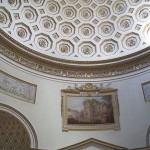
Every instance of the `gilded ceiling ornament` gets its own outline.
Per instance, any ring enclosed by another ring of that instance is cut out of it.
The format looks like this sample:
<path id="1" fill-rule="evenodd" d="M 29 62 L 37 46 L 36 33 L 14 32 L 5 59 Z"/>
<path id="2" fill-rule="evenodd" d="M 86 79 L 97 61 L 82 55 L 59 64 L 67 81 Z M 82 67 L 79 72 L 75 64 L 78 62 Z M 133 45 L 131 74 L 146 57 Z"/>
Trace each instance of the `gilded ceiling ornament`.
<path id="1" fill-rule="evenodd" d="M 42 0 L 32 0 L 36 3 L 39 4 L 41 1 Z"/>
<path id="2" fill-rule="evenodd" d="M 32 20 L 34 17 L 34 15 L 31 10 L 26 10 L 25 13 L 25 17 L 30 20 Z"/>
<path id="3" fill-rule="evenodd" d="M 109 43 L 104 46 L 104 50 L 108 53 L 112 53 L 114 50 L 114 45 L 111 43 Z"/>
<path id="4" fill-rule="evenodd" d="M 135 46 L 137 42 L 137 39 L 134 37 L 129 37 L 126 41 L 126 45 L 130 47 Z"/>
<path id="5" fill-rule="evenodd" d="M 8 0 L 9 4 L 11 5 L 15 4 L 16 0 Z"/>
<path id="6" fill-rule="evenodd" d="M 83 54 L 88 55 L 92 53 L 93 52 L 92 47 L 91 47 L 87 45 L 86 45 L 84 46 L 83 46 L 81 50 L 83 53 Z"/>
<path id="7" fill-rule="evenodd" d="M 105 2 L 105 0 L 95 0 L 95 2 L 100 3 L 100 4 Z"/>
<path id="8" fill-rule="evenodd" d="M 39 46 L 45 48 L 48 46 L 48 41 L 47 40 L 43 38 L 39 38 L 38 41 Z"/>
<path id="9" fill-rule="evenodd" d="M 86 28 L 82 28 L 81 31 L 84 36 L 89 36 L 91 33 L 90 29 L 85 27 Z"/>
<path id="10" fill-rule="evenodd" d="M 145 19 L 149 17 L 150 17 L 150 10 L 147 8 L 145 8 L 141 10 L 139 14 L 139 15 L 141 19 Z"/>
<path id="11" fill-rule="evenodd" d="M 77 2 L 79 0 L 67 0 L 67 2 L 73 4 Z"/>
<path id="12" fill-rule="evenodd" d="M 67 35 L 71 33 L 71 28 L 69 26 L 65 26 L 62 30 L 64 34 L 68 34 Z"/>
<path id="13" fill-rule="evenodd" d="M 80 1 L 84 4 L 88 4 L 91 3 L 92 0 L 82 0 Z"/>
<path id="14" fill-rule="evenodd" d="M 18 36 L 22 38 L 26 38 L 27 35 L 26 30 L 21 27 L 20 26 L 17 30 L 17 32 Z"/>
<path id="15" fill-rule="evenodd" d="M 121 27 L 125 29 L 130 27 L 130 25 L 131 23 L 129 19 L 126 19 L 122 20 L 120 24 L 121 24 Z"/>
<path id="16" fill-rule="evenodd" d="M 80 16 L 82 20 L 90 20 L 92 18 L 93 14 L 92 10 L 88 8 L 83 8 L 80 12 Z"/>
<path id="17" fill-rule="evenodd" d="M 111 26 L 107 25 L 105 25 L 101 27 L 101 31 L 105 34 L 109 34 L 111 31 Z"/>
<path id="18" fill-rule="evenodd" d="M 43 26 L 48 29 L 50 29 L 52 26 L 51 22 L 48 20 L 44 20 L 43 22 Z"/>
<path id="19" fill-rule="evenodd" d="M 49 7 L 49 11 L 53 13 L 55 13 L 57 9 L 57 8 L 54 4 L 50 4 Z"/>
<path id="20" fill-rule="evenodd" d="M 7 19 L 3 12 L 0 12 L 0 22 L 1 24 L 5 24 L 7 20 Z"/>
<path id="21" fill-rule="evenodd" d="M 101 8 L 100 10 L 99 8 L 98 14 L 101 18 L 105 18 L 108 14 L 108 10 L 105 8 Z"/>
<path id="22" fill-rule="evenodd" d="M 123 0 L 119 0 L 115 2 L 113 6 L 114 12 L 114 13 L 119 14 L 121 14 L 125 12 L 127 8 L 127 5 L 125 1 Z"/>
<path id="23" fill-rule="evenodd" d="M 66 44 L 61 44 L 60 47 L 60 51 L 63 53 L 69 53 L 70 49 L 70 47 Z"/>
<path id="24" fill-rule="evenodd" d="M 106 61 L 112 59 L 119 59 L 123 57 L 129 57 L 125 55 L 135 54 L 140 52 L 140 49 L 144 49 L 149 45 L 148 41 L 149 33 L 149 28 L 150 6 L 147 1 L 137 0 L 115 0 L 117 1 L 109 0 L 63 0 L 59 1 L 55 0 L 32 0 L 27 2 L 27 0 L 21 4 L 21 0 L 10 0 L 6 1 L 2 0 L 0 8 L 0 23 L 1 29 L 15 39 L 17 38 L 18 41 L 29 49 L 37 55 L 41 55 L 50 58 L 63 61 L 69 61 L 72 63 L 80 63 L 80 61 L 93 63 L 105 60 Z M 64 53 L 64 49 L 62 52 L 59 47 L 63 43 L 69 45 L 70 49 L 69 53 Z M 81 50 L 88 42 L 92 50 L 85 49 L 84 52 Z M 112 47 L 106 44 L 111 43 L 114 45 L 114 49 L 105 47 Z M 136 41 L 129 38 L 135 37 Z M 128 51 L 132 48 L 135 51 Z"/>
<path id="25" fill-rule="evenodd" d="M 66 6 L 63 10 L 63 13 L 64 17 L 68 19 L 72 19 L 75 18 L 76 14 L 76 12 L 74 8 L 70 6 L 67 7 Z"/>

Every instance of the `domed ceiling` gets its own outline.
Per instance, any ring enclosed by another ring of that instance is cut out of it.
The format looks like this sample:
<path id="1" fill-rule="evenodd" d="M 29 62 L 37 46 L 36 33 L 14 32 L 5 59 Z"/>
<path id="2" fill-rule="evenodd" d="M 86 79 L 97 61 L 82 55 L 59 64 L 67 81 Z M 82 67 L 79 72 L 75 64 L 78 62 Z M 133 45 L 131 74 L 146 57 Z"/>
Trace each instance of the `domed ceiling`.
<path id="1" fill-rule="evenodd" d="M 0 0 L 0 28 L 12 38 L 24 45 L 26 50 L 44 58 L 54 59 L 61 62 L 70 61 L 70 63 L 74 62 L 78 63 L 79 61 L 85 63 L 98 62 L 124 58 L 139 53 L 144 49 L 150 46 L 150 0 Z"/>

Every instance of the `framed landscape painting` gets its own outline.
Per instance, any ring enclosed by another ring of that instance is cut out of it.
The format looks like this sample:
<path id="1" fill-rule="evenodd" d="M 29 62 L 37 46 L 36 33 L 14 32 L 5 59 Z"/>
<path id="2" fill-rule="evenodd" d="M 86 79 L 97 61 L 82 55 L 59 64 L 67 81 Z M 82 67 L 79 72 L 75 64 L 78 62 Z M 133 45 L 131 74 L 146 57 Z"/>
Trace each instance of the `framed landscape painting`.
<path id="1" fill-rule="evenodd" d="M 74 130 L 105 130 L 112 129 L 116 130 L 120 129 L 119 118 L 119 108 L 117 94 L 117 89 L 107 88 L 109 89 L 101 89 L 96 86 L 92 84 L 88 83 L 78 88 L 74 88 L 66 89 L 62 90 L 62 125 L 63 131 Z"/>
<path id="2" fill-rule="evenodd" d="M 147 82 L 143 83 L 142 84 L 143 93 L 145 101 L 146 102 L 150 101 L 150 81 Z"/>

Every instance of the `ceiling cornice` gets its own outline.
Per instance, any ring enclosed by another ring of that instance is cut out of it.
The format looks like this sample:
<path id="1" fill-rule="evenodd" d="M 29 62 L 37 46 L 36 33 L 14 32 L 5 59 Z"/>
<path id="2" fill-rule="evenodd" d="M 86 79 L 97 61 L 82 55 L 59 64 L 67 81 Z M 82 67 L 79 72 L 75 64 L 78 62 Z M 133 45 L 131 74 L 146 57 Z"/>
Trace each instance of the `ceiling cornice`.
<path id="1" fill-rule="evenodd" d="M 31 69 L 44 73 L 51 75 L 63 77 L 74 78 L 82 78 L 86 79 L 91 78 L 100 78 L 111 77 L 125 74 L 142 69 L 143 69 L 150 66 L 150 47 L 148 47 L 136 53 L 124 57 L 111 60 L 100 61 L 90 62 L 86 62 L 86 64 L 81 61 L 80 62 L 68 61 L 60 59 L 49 57 L 51 56 L 46 56 L 40 53 L 34 52 L 32 50 L 25 46 L 21 44 L 4 32 L 4 31 L 0 30 L 0 50 L 3 55 L 16 62 Z"/>

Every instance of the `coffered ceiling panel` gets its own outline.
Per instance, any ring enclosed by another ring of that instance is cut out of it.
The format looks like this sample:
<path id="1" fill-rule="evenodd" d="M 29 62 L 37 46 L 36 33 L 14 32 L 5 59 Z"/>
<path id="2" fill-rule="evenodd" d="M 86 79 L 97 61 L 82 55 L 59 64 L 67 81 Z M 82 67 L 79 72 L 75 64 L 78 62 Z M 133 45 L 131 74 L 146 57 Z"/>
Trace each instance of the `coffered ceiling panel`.
<path id="1" fill-rule="evenodd" d="M 0 51 L 5 58 L 9 58 L 9 60 L 17 63 L 36 71 L 56 76 L 74 78 L 102 78 L 122 75 L 146 68 L 150 67 L 150 0 L 0 0 Z"/>
<path id="2" fill-rule="evenodd" d="M 0 0 L 0 26 L 2 30 L 21 43 L 36 52 L 49 56 L 60 59 L 78 61 L 92 61 L 107 60 L 117 58 L 131 54 L 133 54 L 149 46 L 150 32 L 150 0 L 58 0 Z"/>

